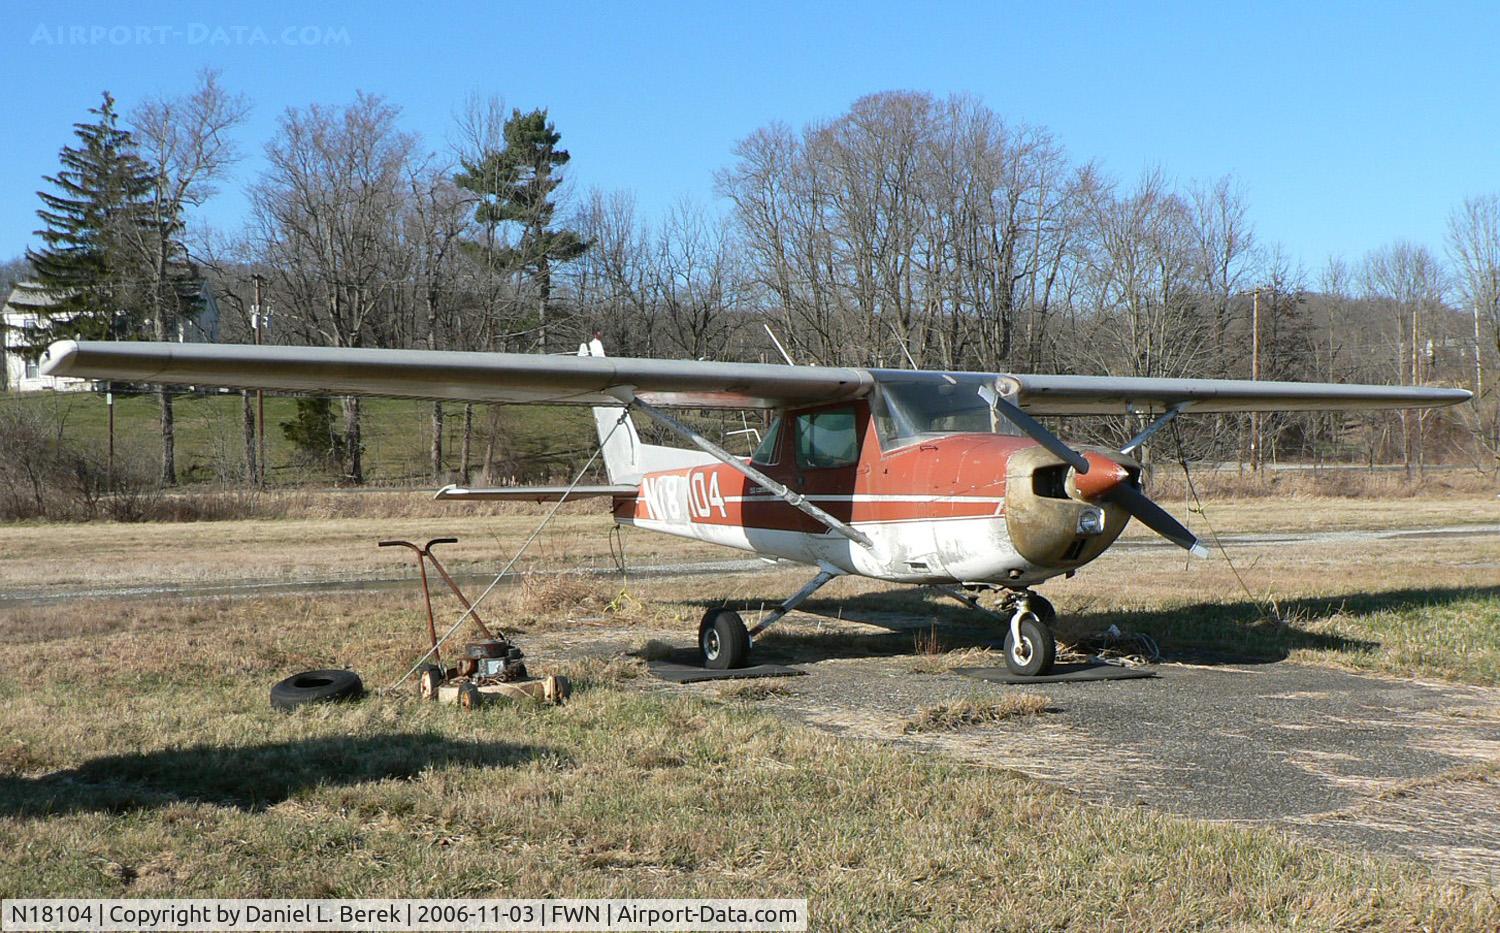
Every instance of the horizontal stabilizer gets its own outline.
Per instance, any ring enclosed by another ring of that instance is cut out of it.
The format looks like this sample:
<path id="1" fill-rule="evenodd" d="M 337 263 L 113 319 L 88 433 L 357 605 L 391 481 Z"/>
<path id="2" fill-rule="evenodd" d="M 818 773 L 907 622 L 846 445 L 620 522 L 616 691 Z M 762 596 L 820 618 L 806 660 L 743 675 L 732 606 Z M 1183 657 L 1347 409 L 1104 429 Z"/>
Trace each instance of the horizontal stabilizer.
<path id="1" fill-rule="evenodd" d="M 634 485 L 581 485 L 572 487 L 552 486 L 464 487 L 451 484 L 439 490 L 433 498 L 440 500 L 473 500 L 555 502 L 565 498 L 569 500 L 604 497 L 635 496 L 639 488 Z"/>

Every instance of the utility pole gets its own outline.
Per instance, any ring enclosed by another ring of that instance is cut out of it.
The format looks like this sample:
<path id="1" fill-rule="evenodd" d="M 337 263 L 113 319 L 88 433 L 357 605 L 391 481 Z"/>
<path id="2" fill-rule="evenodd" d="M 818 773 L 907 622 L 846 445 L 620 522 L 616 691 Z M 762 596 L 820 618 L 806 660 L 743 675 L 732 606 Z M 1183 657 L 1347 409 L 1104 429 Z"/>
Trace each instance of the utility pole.
<path id="1" fill-rule="evenodd" d="M 1256 381 L 1260 381 L 1260 296 L 1261 288 L 1254 288 L 1252 310 L 1252 345 L 1251 378 Z M 1252 472 L 1259 470 L 1261 447 L 1261 413 L 1255 410 L 1251 415 L 1250 464 Z"/>
<path id="2" fill-rule="evenodd" d="M 108 443 L 106 481 L 106 492 L 113 493 L 114 484 L 115 448 L 115 415 L 114 394 L 112 390 L 112 385 L 106 385 L 106 400 L 108 415 Z"/>
<path id="3" fill-rule="evenodd" d="M 1476 295 L 1473 310 L 1474 351 L 1473 355 L 1474 363 L 1474 398 L 1480 398 L 1483 393 L 1483 372 L 1481 346 L 1481 312 L 1479 300 Z"/>
<path id="4" fill-rule="evenodd" d="M 256 389 L 257 407 L 257 458 L 258 484 L 263 487 L 265 483 L 266 471 L 264 394 L 262 389 Z M 262 325 L 264 318 L 262 302 L 262 290 L 263 276 L 256 272 L 253 276 L 255 299 L 252 315 L 255 345 L 260 346 L 262 342 Z"/>

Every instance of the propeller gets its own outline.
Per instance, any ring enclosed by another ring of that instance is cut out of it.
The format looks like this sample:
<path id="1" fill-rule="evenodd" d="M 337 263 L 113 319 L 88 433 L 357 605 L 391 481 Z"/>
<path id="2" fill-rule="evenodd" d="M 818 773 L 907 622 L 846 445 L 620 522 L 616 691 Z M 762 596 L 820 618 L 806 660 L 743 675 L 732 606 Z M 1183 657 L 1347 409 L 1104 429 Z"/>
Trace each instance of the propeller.
<path id="1" fill-rule="evenodd" d="M 1071 466 L 1075 472 L 1068 485 L 1077 498 L 1088 500 L 1103 500 L 1119 507 L 1161 536 L 1198 557 L 1206 558 L 1210 553 L 1191 531 L 1147 496 L 1130 480 L 1128 472 L 1117 463 L 1096 454 L 1092 466 L 1103 467 L 1085 480 L 1084 475 L 1089 474 L 1091 463 L 1088 456 L 1073 449 L 1039 422 L 1014 404 L 986 386 L 980 394 L 1024 433 Z"/>
<path id="2" fill-rule="evenodd" d="M 1148 497 L 1136 486 L 1128 482 L 1122 482 L 1113 487 L 1100 498 L 1122 508 L 1134 517 L 1166 539 L 1187 550 L 1196 557 L 1209 558 L 1209 552 L 1192 532 Z"/>

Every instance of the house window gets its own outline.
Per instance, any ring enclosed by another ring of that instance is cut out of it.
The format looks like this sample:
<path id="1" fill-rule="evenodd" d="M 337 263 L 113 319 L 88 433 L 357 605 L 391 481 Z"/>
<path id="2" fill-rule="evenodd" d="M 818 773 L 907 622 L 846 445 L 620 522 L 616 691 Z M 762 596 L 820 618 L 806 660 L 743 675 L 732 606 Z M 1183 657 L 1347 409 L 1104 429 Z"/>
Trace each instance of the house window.
<path id="1" fill-rule="evenodd" d="M 804 468 L 834 468 L 852 466 L 858 459 L 858 443 L 855 414 L 852 408 L 841 408 L 801 414 L 797 415 L 797 463 Z"/>
<path id="2" fill-rule="evenodd" d="M 22 325 L 23 347 L 30 347 L 35 345 L 36 341 L 37 322 L 33 320 L 25 320 Z M 39 374 L 39 360 L 32 358 L 27 358 L 23 364 L 24 379 L 36 379 Z"/>

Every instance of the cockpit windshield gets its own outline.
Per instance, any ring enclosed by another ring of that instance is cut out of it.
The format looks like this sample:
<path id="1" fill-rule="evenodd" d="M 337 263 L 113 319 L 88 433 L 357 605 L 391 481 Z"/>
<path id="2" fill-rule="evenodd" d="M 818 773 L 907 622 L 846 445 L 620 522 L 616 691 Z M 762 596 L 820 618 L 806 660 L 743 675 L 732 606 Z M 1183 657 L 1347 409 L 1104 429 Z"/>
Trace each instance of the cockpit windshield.
<path id="1" fill-rule="evenodd" d="M 944 373 L 886 370 L 873 372 L 877 386 L 871 397 L 871 409 L 883 450 L 890 450 L 926 439 L 960 433 L 993 433 L 1016 436 L 1022 433 L 994 407 L 995 377 L 970 373 Z"/>

